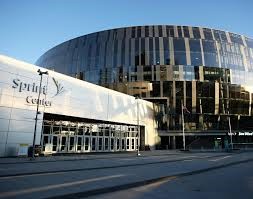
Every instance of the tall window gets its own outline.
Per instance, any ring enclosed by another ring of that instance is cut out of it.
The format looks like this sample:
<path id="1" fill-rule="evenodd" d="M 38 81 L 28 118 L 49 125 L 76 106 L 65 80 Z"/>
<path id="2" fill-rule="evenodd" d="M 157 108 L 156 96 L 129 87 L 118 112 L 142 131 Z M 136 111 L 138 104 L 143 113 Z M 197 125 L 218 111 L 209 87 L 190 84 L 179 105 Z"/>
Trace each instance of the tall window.
<path id="1" fill-rule="evenodd" d="M 190 47 L 191 63 L 192 65 L 197 66 L 202 65 L 202 57 L 201 53 L 200 40 L 195 40 L 191 39 L 193 40 L 189 40 Z"/>
<path id="2" fill-rule="evenodd" d="M 178 65 L 186 65 L 186 57 L 185 46 L 185 42 L 183 38 L 175 38 L 173 39 L 174 45 L 174 54 L 175 64 Z"/>

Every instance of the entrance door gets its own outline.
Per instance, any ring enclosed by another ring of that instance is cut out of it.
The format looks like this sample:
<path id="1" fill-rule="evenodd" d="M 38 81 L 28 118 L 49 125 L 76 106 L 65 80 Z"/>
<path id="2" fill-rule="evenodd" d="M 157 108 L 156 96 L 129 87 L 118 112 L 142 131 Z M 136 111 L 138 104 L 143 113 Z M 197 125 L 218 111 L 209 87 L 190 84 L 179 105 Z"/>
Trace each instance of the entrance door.
<path id="1" fill-rule="evenodd" d="M 89 152 L 90 150 L 90 137 L 85 137 L 84 140 L 85 138 L 84 143 L 84 150 L 85 152 Z"/>
<path id="2" fill-rule="evenodd" d="M 43 135 L 42 138 L 42 151 L 45 151 L 45 148 L 46 144 L 50 144 L 50 135 Z"/>
<path id="3" fill-rule="evenodd" d="M 126 140 L 123 136 L 123 138 L 121 138 L 121 150 L 124 151 L 126 150 L 125 141 Z"/>
<path id="4" fill-rule="evenodd" d="M 104 146 L 104 142 L 103 137 L 98 137 L 98 151 L 103 151 Z"/>
<path id="5" fill-rule="evenodd" d="M 104 151 L 109 151 L 109 137 L 105 137 L 104 140 Z"/>
<path id="6" fill-rule="evenodd" d="M 130 138 L 126 138 L 126 150 L 129 151 L 130 149 Z"/>
<path id="7" fill-rule="evenodd" d="M 67 152 L 67 136 L 61 136 L 60 139 L 60 146 L 59 149 L 60 147 L 59 151 L 62 152 Z"/>
<path id="8" fill-rule="evenodd" d="M 58 135 L 52 135 L 52 152 L 57 152 L 58 150 Z"/>
<path id="9" fill-rule="evenodd" d="M 97 137 L 91 137 L 91 151 L 96 151 L 97 139 Z"/>
<path id="10" fill-rule="evenodd" d="M 131 138 L 131 150 L 135 150 L 136 149 L 135 142 L 135 138 Z"/>
<path id="11" fill-rule="evenodd" d="M 116 144 L 115 142 L 116 146 L 116 151 L 119 151 L 120 149 L 120 139 L 121 138 L 117 137 L 115 139 Z"/>
<path id="12" fill-rule="evenodd" d="M 110 140 L 110 151 L 114 151 L 115 147 L 115 139 L 111 137 Z"/>
<path id="13" fill-rule="evenodd" d="M 75 136 L 69 136 L 68 148 L 68 152 L 74 152 L 75 150 Z"/>
<path id="14" fill-rule="evenodd" d="M 76 146 L 76 150 L 77 152 L 81 152 L 83 147 L 83 136 L 77 136 Z"/>

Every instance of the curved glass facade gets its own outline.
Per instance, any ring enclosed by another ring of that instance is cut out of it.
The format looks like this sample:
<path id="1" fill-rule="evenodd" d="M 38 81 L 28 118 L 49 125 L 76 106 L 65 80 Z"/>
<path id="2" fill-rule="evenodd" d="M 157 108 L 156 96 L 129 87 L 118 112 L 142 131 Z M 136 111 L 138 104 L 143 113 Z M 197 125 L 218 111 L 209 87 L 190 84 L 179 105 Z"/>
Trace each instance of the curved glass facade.
<path id="1" fill-rule="evenodd" d="M 157 116 L 158 126 L 161 136 L 176 136 L 182 134 L 181 106 L 183 102 L 190 114 L 185 114 L 185 130 L 188 135 L 226 135 L 228 131 L 228 116 L 231 120 L 232 131 L 253 131 L 253 110 L 252 106 L 253 90 L 253 39 L 241 35 L 219 30 L 198 27 L 157 25 L 155 26 L 141 26 L 113 29 L 85 35 L 65 42 L 53 48 L 40 57 L 36 64 L 83 80 L 149 100 L 155 102 L 158 106 Z M 238 137 L 238 142 L 242 142 L 242 137 Z"/>

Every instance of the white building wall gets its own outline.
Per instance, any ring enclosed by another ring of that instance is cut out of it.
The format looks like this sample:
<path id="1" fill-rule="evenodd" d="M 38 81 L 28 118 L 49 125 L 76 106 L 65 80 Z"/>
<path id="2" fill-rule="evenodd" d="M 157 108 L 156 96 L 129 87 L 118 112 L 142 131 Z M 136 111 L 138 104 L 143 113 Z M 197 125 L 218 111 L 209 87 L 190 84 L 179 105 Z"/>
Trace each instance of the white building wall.
<path id="1" fill-rule="evenodd" d="M 133 97 L 80 80 L 52 71 L 48 70 L 49 75 L 43 75 L 42 88 L 44 85 L 47 89 L 46 95 L 42 93 L 40 99 L 50 102 L 52 106 L 39 106 L 40 111 L 36 137 L 36 144 L 40 143 L 43 112 L 63 115 L 100 120 L 137 125 L 137 100 Z M 1 55 L 0 56 L 0 156 L 4 156 L 17 155 L 20 144 L 32 144 L 36 110 L 36 103 L 30 103 L 38 98 L 38 93 L 32 91 L 32 85 L 39 86 L 40 77 L 37 72 L 38 68 L 45 72 L 47 70 L 42 68 Z M 154 146 L 158 137 L 154 120 L 153 103 L 142 100 L 139 100 L 139 124 L 145 126 L 145 145 Z M 62 88 L 60 94 L 57 94 L 57 87 L 54 81 L 57 81 L 58 87 Z M 20 82 L 23 82 L 22 86 L 20 88 Z M 26 88 L 29 83 L 29 89 Z"/>

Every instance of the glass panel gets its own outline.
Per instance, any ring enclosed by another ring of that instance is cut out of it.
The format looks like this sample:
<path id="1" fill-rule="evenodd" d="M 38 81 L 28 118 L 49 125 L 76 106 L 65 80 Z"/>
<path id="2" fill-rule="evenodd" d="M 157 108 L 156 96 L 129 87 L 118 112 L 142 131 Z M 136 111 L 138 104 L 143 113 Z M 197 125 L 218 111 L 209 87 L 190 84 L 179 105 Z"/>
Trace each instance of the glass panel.
<path id="1" fill-rule="evenodd" d="M 186 58 L 185 47 L 185 43 L 184 39 L 180 39 L 180 38 L 178 39 L 174 38 L 173 40 L 174 44 L 174 54 L 175 64 L 178 65 L 186 65 Z"/>
<path id="2" fill-rule="evenodd" d="M 195 39 L 200 39 L 201 38 L 200 35 L 199 29 L 200 28 L 196 27 L 191 28 L 193 29 L 193 34 Z"/>
<path id="3" fill-rule="evenodd" d="M 132 138 L 131 141 L 131 146 L 133 147 L 130 147 L 134 150 L 135 149 L 134 142 L 134 138 Z"/>
<path id="4" fill-rule="evenodd" d="M 93 151 L 96 150 L 96 138 L 92 138 L 92 149 Z"/>
<path id="5" fill-rule="evenodd" d="M 57 136 L 53 136 L 53 142 L 52 140 L 53 147 L 52 151 L 56 151 L 57 150 L 57 146 L 58 142 L 57 143 L 58 140 Z"/>
<path id="6" fill-rule="evenodd" d="M 69 150 L 72 151 L 74 150 L 74 137 L 70 137 L 69 140 L 70 138 L 69 143 Z"/>
<path id="7" fill-rule="evenodd" d="M 204 35 L 206 40 L 213 40 L 211 29 L 203 28 Z"/>
<path id="8" fill-rule="evenodd" d="M 189 40 L 190 48 L 191 60 L 191 64 L 195 66 L 203 65 L 202 64 L 202 58 L 201 51 L 200 40 Z"/>
<path id="9" fill-rule="evenodd" d="M 189 38 L 190 37 L 188 27 L 187 26 L 183 26 L 184 36 L 185 37 Z"/>
<path id="10" fill-rule="evenodd" d="M 105 138 L 105 150 L 109 150 L 109 138 Z"/>
<path id="11" fill-rule="evenodd" d="M 99 150 L 102 150 L 103 144 L 102 145 L 103 141 L 103 138 L 99 138 Z"/>
<path id="12" fill-rule="evenodd" d="M 82 137 L 77 137 L 77 150 L 80 151 L 82 147 Z"/>
<path id="13" fill-rule="evenodd" d="M 66 142 L 67 138 L 64 136 L 62 137 L 61 138 L 61 151 L 63 151 L 67 148 L 65 148 L 66 146 Z"/>
<path id="14" fill-rule="evenodd" d="M 115 149 L 114 148 L 114 138 L 111 138 L 111 150 Z"/>
<path id="15" fill-rule="evenodd" d="M 85 137 L 85 149 L 86 151 L 89 150 L 89 138 Z"/>
<path id="16" fill-rule="evenodd" d="M 121 145 L 122 143 L 122 150 L 126 149 L 125 148 L 125 139 L 120 140 L 122 141 Z"/>

